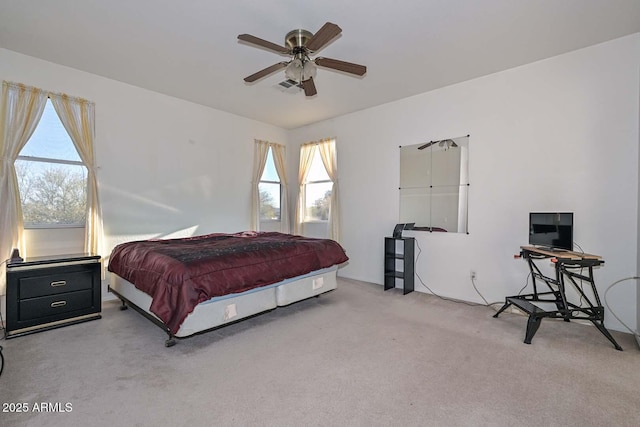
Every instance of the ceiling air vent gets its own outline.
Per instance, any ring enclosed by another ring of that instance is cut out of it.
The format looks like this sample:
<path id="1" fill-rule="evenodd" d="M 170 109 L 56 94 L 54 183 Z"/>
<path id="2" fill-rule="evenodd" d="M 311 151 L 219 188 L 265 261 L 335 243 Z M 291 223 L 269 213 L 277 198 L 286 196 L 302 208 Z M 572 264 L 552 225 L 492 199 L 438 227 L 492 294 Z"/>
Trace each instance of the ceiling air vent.
<path id="1" fill-rule="evenodd" d="M 301 87 L 296 81 L 289 79 L 288 79 L 281 82 L 274 86 L 274 87 L 282 92 L 296 94 L 294 93 L 298 93 L 301 89 Z"/>

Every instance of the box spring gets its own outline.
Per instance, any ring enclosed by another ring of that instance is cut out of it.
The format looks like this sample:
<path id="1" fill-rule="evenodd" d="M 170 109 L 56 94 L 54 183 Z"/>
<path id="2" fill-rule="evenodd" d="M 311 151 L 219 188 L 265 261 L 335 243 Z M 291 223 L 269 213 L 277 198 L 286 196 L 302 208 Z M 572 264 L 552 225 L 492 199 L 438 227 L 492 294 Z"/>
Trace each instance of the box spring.
<path id="1" fill-rule="evenodd" d="M 193 312 L 185 319 L 175 336 L 182 338 L 273 309 L 279 306 L 283 306 L 330 291 L 337 287 L 337 265 L 273 284 L 236 294 L 232 294 L 213 298 L 197 305 Z M 162 323 L 150 310 L 152 299 L 149 295 L 141 291 L 128 281 L 111 272 L 110 288 L 119 296 Z"/>

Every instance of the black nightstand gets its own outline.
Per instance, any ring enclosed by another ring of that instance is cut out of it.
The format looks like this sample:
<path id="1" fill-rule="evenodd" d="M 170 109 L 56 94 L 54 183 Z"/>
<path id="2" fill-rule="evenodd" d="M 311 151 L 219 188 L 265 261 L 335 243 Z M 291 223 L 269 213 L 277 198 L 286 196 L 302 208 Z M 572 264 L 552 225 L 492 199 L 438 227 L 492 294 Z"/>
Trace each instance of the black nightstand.
<path id="1" fill-rule="evenodd" d="M 9 261 L 6 268 L 7 287 L 6 298 L 7 313 L 6 332 L 9 338 L 77 323 L 101 318 L 101 289 L 100 256 L 88 254 L 74 254 L 53 256 L 28 258 L 20 262 Z"/>

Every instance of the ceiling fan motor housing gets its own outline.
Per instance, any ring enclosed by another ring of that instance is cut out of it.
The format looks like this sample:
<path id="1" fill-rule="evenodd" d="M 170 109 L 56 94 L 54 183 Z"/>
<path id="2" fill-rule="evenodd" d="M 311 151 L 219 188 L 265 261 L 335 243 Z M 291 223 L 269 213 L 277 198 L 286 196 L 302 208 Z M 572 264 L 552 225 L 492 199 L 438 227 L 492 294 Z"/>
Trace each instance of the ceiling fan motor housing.
<path id="1" fill-rule="evenodd" d="M 301 29 L 297 29 L 291 31 L 286 35 L 285 40 L 286 45 L 291 49 L 293 53 L 297 53 L 300 51 L 306 51 L 306 45 L 309 40 L 314 34 L 306 30 Z"/>

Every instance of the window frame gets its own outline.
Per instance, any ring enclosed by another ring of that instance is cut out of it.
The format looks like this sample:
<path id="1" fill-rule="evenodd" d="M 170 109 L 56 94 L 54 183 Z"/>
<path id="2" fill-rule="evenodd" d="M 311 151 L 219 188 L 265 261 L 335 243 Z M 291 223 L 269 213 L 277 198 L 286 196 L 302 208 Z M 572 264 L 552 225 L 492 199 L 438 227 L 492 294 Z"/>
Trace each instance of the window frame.
<path id="1" fill-rule="evenodd" d="M 88 194 L 88 169 L 85 163 L 81 160 L 72 160 L 60 159 L 36 156 L 30 156 L 18 155 L 14 163 L 14 168 L 17 161 L 23 161 L 50 164 L 58 164 L 78 166 L 84 167 L 85 171 L 85 194 Z M 26 223 L 24 220 L 24 212 L 22 217 L 23 223 L 23 228 L 36 230 L 39 229 L 59 229 L 82 228 L 86 228 L 86 211 L 85 214 L 85 220 L 82 222 L 66 224 L 38 224 Z M 77 149 L 67 132 L 70 142 L 77 154 Z M 85 195 L 85 212 L 86 210 L 86 197 Z M 29 141 L 22 147 L 21 152 Z M 20 201 L 21 205 L 21 209 L 23 208 L 22 201 Z M 46 102 L 51 102 L 49 98 Z M 17 191 L 21 191 L 19 187 Z"/>
<path id="2" fill-rule="evenodd" d="M 318 161 L 321 163 L 324 171 L 327 176 L 327 179 L 321 180 L 305 180 L 303 191 L 304 191 L 303 197 L 304 203 L 304 214 L 303 223 L 311 224 L 316 223 L 321 224 L 328 223 L 330 219 L 320 219 L 310 218 L 307 214 L 309 207 L 307 204 L 307 186 L 310 184 L 319 184 L 330 183 L 333 188 L 333 182 L 330 178 L 323 161 L 322 160 L 322 156 L 317 148 L 314 153 L 314 157 L 311 163 Z M 329 211 L 331 208 L 329 206 Z"/>
<path id="3" fill-rule="evenodd" d="M 267 166 L 266 162 L 271 158 L 275 172 L 278 177 L 279 181 L 265 180 L 261 177 L 258 183 L 258 195 L 260 192 L 260 184 L 279 184 L 279 193 L 280 199 L 279 201 L 280 209 L 278 212 L 278 219 L 263 219 L 260 214 L 259 221 L 261 223 L 282 223 L 282 211 L 281 211 L 283 199 L 283 186 L 276 167 L 275 166 L 275 161 L 273 158 L 273 152 L 272 147 L 269 146 L 265 163 L 265 167 L 263 171 L 264 176 L 264 170 L 266 170 Z M 262 204 L 260 201 L 259 211 L 262 212 Z"/>

